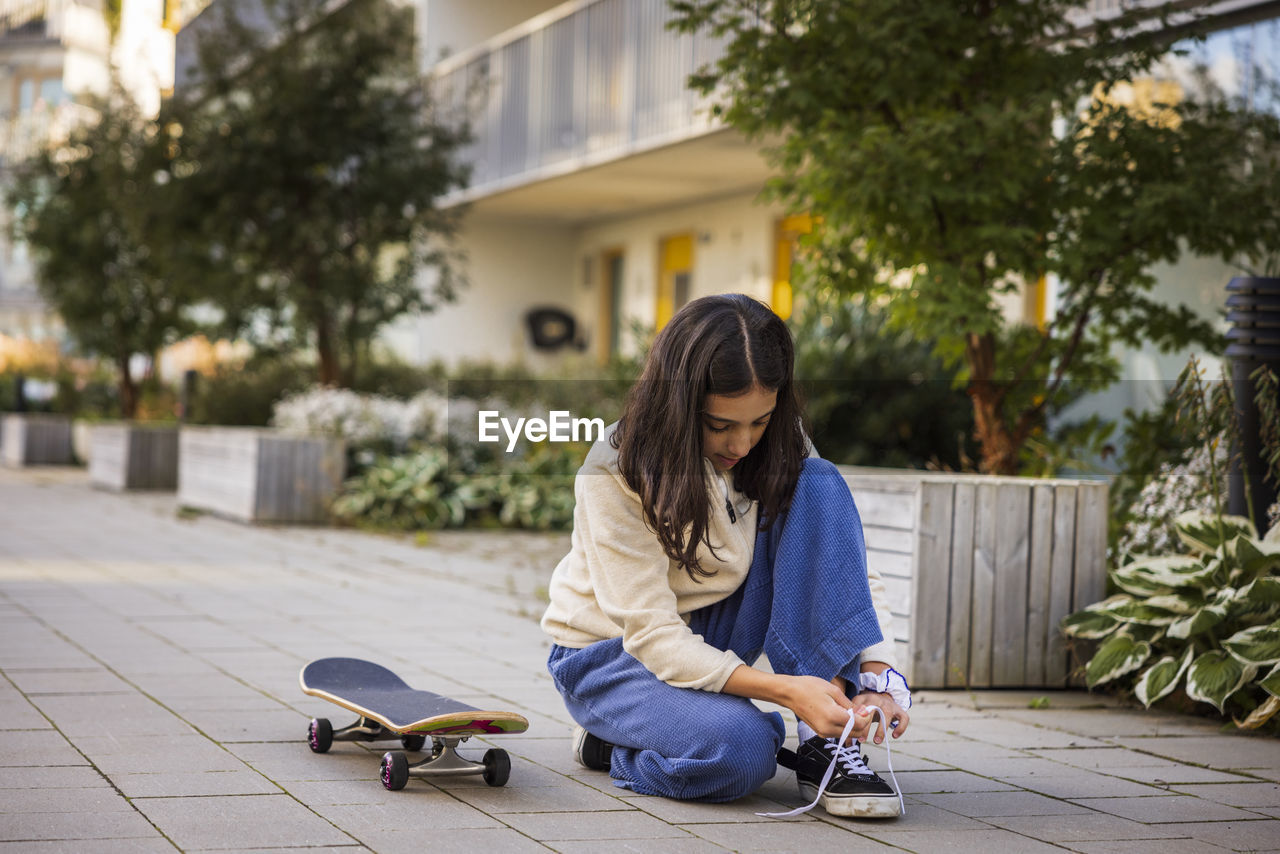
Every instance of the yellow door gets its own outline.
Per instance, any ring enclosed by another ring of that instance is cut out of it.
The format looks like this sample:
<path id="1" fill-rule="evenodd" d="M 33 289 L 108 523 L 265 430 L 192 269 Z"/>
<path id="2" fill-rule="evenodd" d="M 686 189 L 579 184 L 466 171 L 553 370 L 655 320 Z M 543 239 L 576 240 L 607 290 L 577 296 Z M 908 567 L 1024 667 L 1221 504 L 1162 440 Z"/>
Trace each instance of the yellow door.
<path id="1" fill-rule="evenodd" d="M 793 290 L 791 280 L 791 270 L 798 247 L 799 236 L 812 232 L 813 223 L 812 218 L 807 214 L 789 216 L 779 220 L 776 228 L 775 251 L 775 272 L 772 293 L 771 306 L 774 312 L 784 320 L 789 318 L 793 310 Z"/>
<path id="2" fill-rule="evenodd" d="M 658 287 L 656 313 L 656 329 L 662 329 L 677 310 L 689 300 L 693 265 L 693 234 L 687 233 L 664 238 L 660 241 Z"/>

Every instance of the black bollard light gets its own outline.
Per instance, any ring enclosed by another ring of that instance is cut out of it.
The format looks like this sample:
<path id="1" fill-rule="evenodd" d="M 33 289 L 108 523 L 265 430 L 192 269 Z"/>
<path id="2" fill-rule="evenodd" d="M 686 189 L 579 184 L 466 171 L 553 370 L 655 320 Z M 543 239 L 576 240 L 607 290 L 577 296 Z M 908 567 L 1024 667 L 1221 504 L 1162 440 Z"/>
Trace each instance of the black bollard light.
<path id="1" fill-rule="evenodd" d="M 1228 322 L 1233 326 L 1228 332 L 1227 358 L 1231 361 L 1236 414 L 1240 427 L 1240 454 L 1234 455 L 1229 479 L 1228 513 L 1241 516 L 1249 516 L 1243 473 L 1247 472 L 1249 489 L 1254 511 L 1252 519 L 1259 532 L 1266 532 L 1266 512 L 1276 499 L 1276 482 L 1265 482 L 1266 467 L 1263 461 L 1259 428 L 1260 418 L 1255 398 L 1257 391 L 1249 376 L 1262 365 L 1280 375 L 1280 277 L 1235 277 L 1227 286 Z"/>
<path id="2" fill-rule="evenodd" d="M 27 412 L 27 403 L 25 389 L 25 383 L 26 379 L 23 374 L 19 373 L 14 377 L 14 411 L 20 413 Z"/>

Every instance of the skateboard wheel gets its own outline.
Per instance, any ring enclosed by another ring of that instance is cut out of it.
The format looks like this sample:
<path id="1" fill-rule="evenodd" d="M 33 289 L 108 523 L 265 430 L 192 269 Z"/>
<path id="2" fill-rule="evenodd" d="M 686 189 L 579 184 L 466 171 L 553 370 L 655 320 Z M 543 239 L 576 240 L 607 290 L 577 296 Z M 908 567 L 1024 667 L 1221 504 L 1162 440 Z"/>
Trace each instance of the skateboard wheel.
<path id="1" fill-rule="evenodd" d="M 509 778 L 511 766 L 509 757 L 506 751 L 501 749 L 490 749 L 484 754 L 483 761 L 484 768 L 483 779 L 489 786 L 498 787 L 505 785 Z"/>
<path id="2" fill-rule="evenodd" d="M 425 736 L 420 734 L 402 734 L 400 740 L 405 750 L 416 752 L 422 751 L 426 740 Z"/>
<path id="3" fill-rule="evenodd" d="M 387 790 L 396 791 L 403 789 L 407 784 L 409 777 L 409 769 L 407 757 L 402 752 L 388 752 L 383 756 L 381 766 L 381 779 L 384 786 Z"/>
<path id="4" fill-rule="evenodd" d="M 320 718 L 311 720 L 308 729 L 308 743 L 311 750 L 316 753 L 326 753 L 332 745 L 333 739 L 333 728 L 327 719 Z"/>

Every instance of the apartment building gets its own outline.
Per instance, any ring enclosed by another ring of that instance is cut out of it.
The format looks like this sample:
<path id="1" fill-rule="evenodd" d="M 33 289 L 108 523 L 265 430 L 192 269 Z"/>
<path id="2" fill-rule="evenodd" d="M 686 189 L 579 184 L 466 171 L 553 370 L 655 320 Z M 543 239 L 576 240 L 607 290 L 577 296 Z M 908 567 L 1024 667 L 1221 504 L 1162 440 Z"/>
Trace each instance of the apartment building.
<path id="1" fill-rule="evenodd" d="M 721 47 L 708 37 L 672 33 L 667 0 L 467 0 L 418 0 L 418 24 L 423 60 L 432 71 L 438 98 L 460 109 L 470 99 L 476 137 L 466 155 L 475 168 L 471 186 L 444 202 L 470 206 L 462 239 L 471 286 L 456 303 L 427 316 L 401 322 L 387 338 L 412 361 L 473 359 L 522 360 L 538 366 L 575 351 L 599 358 L 634 348 L 632 327 L 659 328 L 678 306 L 700 295 L 739 290 L 766 300 L 784 317 L 791 309 L 790 265 L 797 237 L 808 224 L 759 199 L 768 171 L 756 148 L 708 115 L 706 103 L 684 87 L 690 71 L 716 58 Z M 1215 33 L 1192 51 L 1227 92 L 1254 94 L 1263 109 L 1262 78 L 1280 79 L 1280 4 L 1237 1 L 1213 5 Z M 1160 298 L 1189 305 L 1216 318 L 1232 269 L 1221 263 L 1191 260 L 1160 272 Z M 1144 352 L 1121 353 L 1127 378 L 1157 380 L 1174 376 L 1185 358 Z M 1030 322 L 1042 321 L 1054 310 L 1053 281 L 1009 300 L 1005 310 Z M 569 339 L 558 348 L 537 348 L 530 324 L 531 311 L 554 308 L 572 319 L 572 335 L 560 323 L 552 339 Z M 1123 383 L 1103 409 L 1118 412 L 1163 388 L 1161 383 Z M 1114 15 L 1121 0 L 1096 0 L 1088 14 Z"/>
<path id="2" fill-rule="evenodd" d="M 158 112 L 162 95 L 173 88 L 174 33 L 178 25 L 176 0 L 120 0 L 118 20 L 111 22 L 104 0 L 0 0 L 0 192 L 11 166 L 42 147 L 60 144 L 73 126 L 93 116 L 83 103 L 88 95 L 107 93 L 113 72 L 145 111 Z M 0 335 L 37 341 L 60 338 L 59 324 L 38 297 L 31 267 L 23 245 L 9 242 L 3 220 L 8 210 L 0 211 Z"/>

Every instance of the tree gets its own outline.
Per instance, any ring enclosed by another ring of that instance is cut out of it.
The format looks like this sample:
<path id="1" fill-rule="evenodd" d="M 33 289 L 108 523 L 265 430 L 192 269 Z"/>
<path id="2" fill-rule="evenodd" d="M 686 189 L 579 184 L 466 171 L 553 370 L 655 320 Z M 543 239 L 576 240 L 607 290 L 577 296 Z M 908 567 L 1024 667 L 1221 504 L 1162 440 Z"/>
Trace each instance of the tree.
<path id="1" fill-rule="evenodd" d="M 811 271 L 825 283 L 887 302 L 894 322 L 930 341 L 947 364 L 956 366 L 972 405 L 983 470 L 1013 474 L 1023 445 L 1065 395 L 1102 387 L 1119 378 L 1113 345 L 1154 346 L 1168 352 L 1197 342 L 1217 349 L 1220 336 L 1188 309 L 1151 299 L 1153 263 L 1174 261 L 1187 252 L 1230 259 L 1264 254 L 1280 223 L 1280 125 L 1274 117 L 1153 81 L 1153 70 L 1168 53 L 1168 9 L 1125 15 L 1087 31 L 1074 28 L 1084 0 L 909 2 L 898 0 L 693 0 L 673 3 L 679 29 L 710 29 L 729 43 L 722 60 L 692 77 L 691 86 L 722 97 L 717 112 L 750 138 L 763 142 L 777 174 L 768 187 L 773 196 L 823 222 L 813 239 Z M 1056 314 L 1042 328 L 1006 322 L 996 300 L 1019 292 L 1047 274 L 1059 282 Z"/>
<path id="2" fill-rule="evenodd" d="M 30 245 L 40 295 L 59 314 L 69 334 L 83 350 L 109 359 L 118 372 L 120 407 L 125 419 L 136 415 L 139 386 L 131 371 L 131 360 L 137 353 L 151 357 L 193 328 L 187 317 L 188 297 L 167 275 L 147 242 L 163 212 L 155 203 L 167 176 L 166 143 L 159 127 L 143 115 L 123 91 L 115 87 L 109 96 L 92 104 L 99 118 L 72 131 L 65 146 L 43 150 L 18 166 L 8 197 L 18 238 Z"/>
<path id="3" fill-rule="evenodd" d="M 175 98 L 165 119 L 180 139 L 175 151 L 175 186 L 183 203 L 166 242 L 173 265 L 197 271 L 211 300 L 223 310 L 226 328 L 262 342 L 315 347 L 321 383 L 350 386 L 377 330 L 407 312 L 428 310 L 453 297 L 456 285 L 449 239 L 456 231 L 460 212 L 438 207 L 438 198 L 465 183 L 467 170 L 456 158 L 466 130 L 446 122 L 432 107 L 429 83 L 415 65 L 412 11 L 387 0 L 353 0 L 334 11 L 326 0 L 267 0 L 264 9 L 268 27 L 239 20 L 231 3 L 213 5 L 205 14 L 221 15 L 217 27 L 201 32 L 194 70 L 195 84 Z M 422 288 L 418 273 L 433 270 L 433 286 Z"/>

